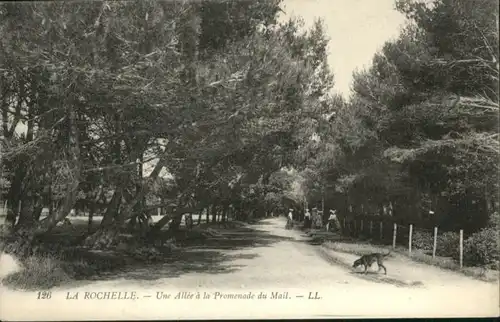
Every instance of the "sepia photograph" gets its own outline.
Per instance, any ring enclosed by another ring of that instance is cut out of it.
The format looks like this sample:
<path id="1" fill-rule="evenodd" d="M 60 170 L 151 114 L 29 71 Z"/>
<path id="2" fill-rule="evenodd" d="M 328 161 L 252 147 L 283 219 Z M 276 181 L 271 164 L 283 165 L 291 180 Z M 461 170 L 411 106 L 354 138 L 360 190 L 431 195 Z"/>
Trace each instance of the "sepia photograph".
<path id="1" fill-rule="evenodd" d="M 0 320 L 5 321 L 278 319 L 498 317 L 500 313 L 500 272 L 499 0 L 151 0 L 129 1 L 0 1 Z"/>

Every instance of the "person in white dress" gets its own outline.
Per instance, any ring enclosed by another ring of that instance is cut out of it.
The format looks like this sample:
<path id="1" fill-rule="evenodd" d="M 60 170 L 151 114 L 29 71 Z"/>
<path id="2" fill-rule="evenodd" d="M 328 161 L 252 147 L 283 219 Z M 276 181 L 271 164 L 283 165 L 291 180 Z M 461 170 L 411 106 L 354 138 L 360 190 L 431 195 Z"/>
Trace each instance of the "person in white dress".
<path id="1" fill-rule="evenodd" d="M 337 224 L 338 220 L 336 214 L 336 210 L 331 209 L 330 212 L 330 216 L 329 216 L 326 228 L 326 231 L 330 231 L 332 225 L 338 226 Z M 339 227 L 334 227 L 337 228 Z"/>
<path id="2" fill-rule="evenodd" d="M 287 226 L 286 224 L 287 229 L 291 229 L 293 226 L 293 209 L 289 209 L 289 211 L 287 219 Z"/>

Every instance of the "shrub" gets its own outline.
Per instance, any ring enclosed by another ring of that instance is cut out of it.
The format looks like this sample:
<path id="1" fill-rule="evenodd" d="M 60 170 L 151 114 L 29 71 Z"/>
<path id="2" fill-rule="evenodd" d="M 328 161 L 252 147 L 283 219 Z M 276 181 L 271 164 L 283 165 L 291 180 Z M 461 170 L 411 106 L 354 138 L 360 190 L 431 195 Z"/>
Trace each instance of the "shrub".
<path id="1" fill-rule="evenodd" d="M 497 212 L 492 213 L 489 218 L 488 223 L 488 227 L 495 228 L 497 229 L 500 228 L 500 213 L 496 211 Z"/>
<path id="2" fill-rule="evenodd" d="M 450 257 L 454 258 L 458 256 L 459 252 L 459 247 L 460 237 L 459 233 L 455 232 L 446 232 L 441 235 L 438 235 L 437 241 L 437 245 L 436 254 L 439 256 Z"/>
<path id="3" fill-rule="evenodd" d="M 420 249 L 425 251 L 429 251 L 433 249 L 433 234 L 429 232 L 415 231 L 415 232 L 412 237 L 412 246 L 416 248 L 416 249 Z"/>
<path id="4" fill-rule="evenodd" d="M 13 235 L 9 235 L 6 237 L 1 239 L 0 244 L 0 250 L 8 254 L 13 255 L 22 259 L 23 258 L 27 257 L 32 254 L 32 250 L 31 243 L 22 238 L 16 238 L 18 237 Z"/>
<path id="5" fill-rule="evenodd" d="M 488 227 L 490 228 L 485 228 L 474 234 L 464 241 L 464 262 L 470 265 L 487 265 L 496 264 L 499 259 L 498 232 L 495 228 Z"/>

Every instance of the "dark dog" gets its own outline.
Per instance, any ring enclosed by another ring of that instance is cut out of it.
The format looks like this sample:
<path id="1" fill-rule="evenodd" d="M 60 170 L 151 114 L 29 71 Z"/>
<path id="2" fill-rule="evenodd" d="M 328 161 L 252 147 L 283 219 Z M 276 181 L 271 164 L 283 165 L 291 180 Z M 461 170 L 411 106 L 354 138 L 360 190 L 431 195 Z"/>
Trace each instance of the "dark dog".
<path id="1" fill-rule="evenodd" d="M 368 267 L 371 267 L 374 262 L 377 262 L 379 272 L 382 267 L 384 270 L 386 276 L 387 274 L 387 270 L 383 263 L 384 258 L 388 256 L 390 254 L 390 250 L 387 254 L 375 253 L 364 255 L 362 257 L 358 259 L 354 262 L 352 267 L 355 268 L 361 265 L 365 266 L 364 267 L 364 272 L 366 275 Z"/>

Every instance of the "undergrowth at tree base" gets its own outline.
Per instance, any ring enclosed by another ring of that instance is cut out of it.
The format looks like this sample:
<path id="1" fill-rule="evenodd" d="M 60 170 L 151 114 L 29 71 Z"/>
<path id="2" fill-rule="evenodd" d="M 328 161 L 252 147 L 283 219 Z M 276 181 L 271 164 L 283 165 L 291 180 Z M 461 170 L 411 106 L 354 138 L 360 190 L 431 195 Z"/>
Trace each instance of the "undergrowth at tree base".
<path id="1" fill-rule="evenodd" d="M 129 236 L 122 236 L 115 246 L 105 250 L 98 250 L 77 245 L 63 245 L 56 243 L 42 243 L 29 246 L 21 242 L 14 242 L 6 243 L 5 239 L 0 240 L 0 251 L 13 256 L 21 262 L 22 270 L 10 274 L 3 278 L 2 283 L 14 289 L 31 290 L 44 290 L 82 280 L 93 279 L 137 265 L 146 265 L 161 262 L 168 261 L 172 253 L 178 250 L 176 243 L 170 239 L 161 243 L 150 244 L 147 240 Z M 202 238 L 194 230 L 192 236 L 184 235 L 177 238 Z"/>
<path id="2" fill-rule="evenodd" d="M 144 247 L 126 251 L 122 250 L 97 251 L 85 249 L 62 251 L 59 253 L 46 253 L 38 252 L 21 259 L 22 270 L 8 275 L 2 281 L 2 283 L 16 289 L 30 290 L 43 289 L 48 289 L 80 280 L 92 279 L 124 269 L 132 265 L 142 265 L 157 262 L 163 260 L 166 251 L 155 247 L 149 248 Z"/>

